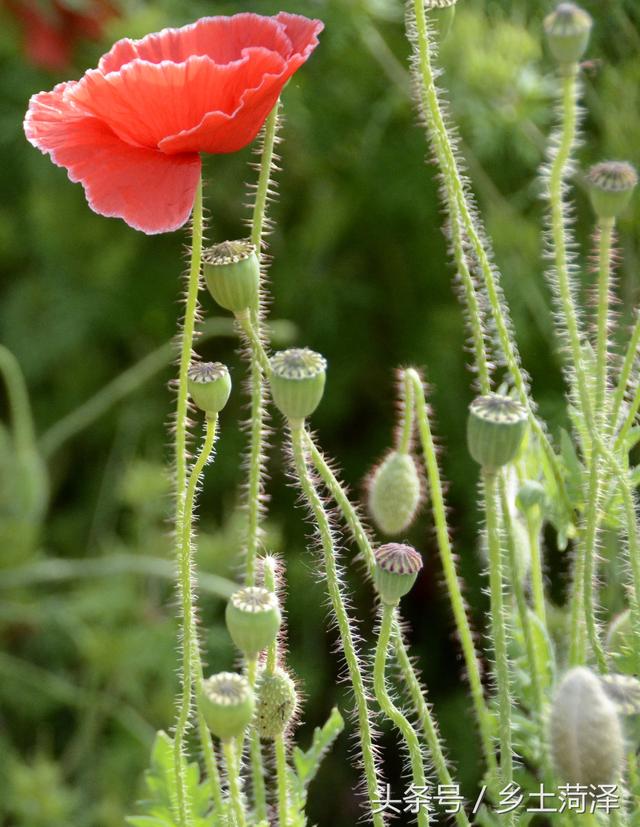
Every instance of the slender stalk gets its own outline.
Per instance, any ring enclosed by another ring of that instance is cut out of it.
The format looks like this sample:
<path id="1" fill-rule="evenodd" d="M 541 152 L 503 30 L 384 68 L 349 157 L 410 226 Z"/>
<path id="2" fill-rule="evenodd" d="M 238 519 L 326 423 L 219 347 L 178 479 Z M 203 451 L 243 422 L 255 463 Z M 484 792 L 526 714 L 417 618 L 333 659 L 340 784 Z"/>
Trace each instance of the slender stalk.
<path id="1" fill-rule="evenodd" d="M 278 802 L 278 811 L 279 827 L 288 827 L 288 791 L 286 749 L 285 739 L 283 734 L 278 734 L 275 739 L 276 770 Z"/>
<path id="2" fill-rule="evenodd" d="M 264 418 L 265 392 L 259 353 L 254 339 L 250 338 L 251 356 L 250 374 L 251 378 L 251 438 L 247 492 L 248 525 L 246 546 L 245 577 L 246 585 L 253 585 L 255 581 L 255 560 L 259 542 L 262 501 L 262 476 L 264 461 Z M 251 240 L 262 264 L 261 253 L 266 210 L 276 137 L 279 105 L 279 100 L 265 122 L 263 145 L 256 193 L 252 217 Z M 251 321 L 256 339 L 261 342 L 261 300 L 260 290 L 256 307 L 251 309 Z"/>
<path id="3" fill-rule="evenodd" d="M 182 691 L 179 703 L 174 742 L 174 753 L 176 773 L 178 818 L 181 827 L 188 827 L 190 820 L 190 807 L 187 799 L 185 770 L 183 758 L 183 742 L 190 715 L 192 700 L 192 661 L 195 648 L 193 593 L 191 563 L 191 520 L 185 521 L 186 500 L 188 399 L 187 376 L 191 359 L 200 277 L 203 221 L 202 216 L 202 181 L 200 180 L 196 190 L 192 215 L 192 240 L 185 313 L 180 340 L 180 351 L 175 436 L 175 515 L 176 559 L 178 570 L 181 607 L 182 665 Z M 188 536 L 185 551 L 185 531 Z M 215 438 L 215 422 L 213 429 Z M 207 458 L 202 463 L 203 468 Z"/>
<path id="4" fill-rule="evenodd" d="M 330 523 L 308 468 L 305 449 L 306 433 L 303 423 L 289 423 L 296 475 L 305 498 L 313 515 L 320 538 L 329 595 L 336 620 L 351 682 L 353 689 L 359 728 L 359 736 L 369 804 L 372 812 L 371 817 L 375 827 L 383 827 L 384 819 L 380 813 L 373 813 L 375 802 L 379 801 L 379 794 L 371 727 L 366 691 L 355 645 L 350 620 L 346 609 L 336 562 Z"/>
<path id="5" fill-rule="evenodd" d="M 612 406 L 611 421 L 614 427 L 617 425 L 621 409 L 631 374 L 636 361 L 640 344 L 640 313 L 637 313 L 636 318 L 625 354 L 622 366 L 615 390 Z"/>
<path id="6" fill-rule="evenodd" d="M 618 451 L 623 447 L 630 430 L 633 427 L 640 410 L 640 382 L 637 386 L 626 417 L 616 437 L 613 450 Z"/>
<path id="7" fill-rule="evenodd" d="M 179 586 L 181 605 L 182 631 L 182 689 L 174 735 L 174 760 L 177 776 L 177 800 L 181 825 L 187 825 L 190 821 L 190 807 L 187 799 L 183 757 L 184 740 L 191 712 L 194 674 L 198 683 L 198 676 L 202 671 L 198 645 L 195 612 L 195 597 L 192 576 L 192 524 L 196 492 L 204 468 L 211 456 L 215 442 L 217 427 L 217 418 L 207 418 L 204 444 L 195 462 L 187 483 L 183 509 L 179 554 Z M 202 745 L 205 752 L 212 749 L 209 737 Z"/>
<path id="8" fill-rule="evenodd" d="M 411 449 L 412 444 L 415 418 L 414 401 L 414 389 L 413 384 L 405 372 L 402 376 L 402 401 L 401 424 L 397 438 L 397 451 L 406 455 Z"/>
<path id="9" fill-rule="evenodd" d="M 534 611 L 543 627 L 547 629 L 546 612 L 543 566 L 540 539 L 540 521 L 527 513 L 526 518 L 527 529 L 531 558 L 531 587 Z"/>
<path id="10" fill-rule="evenodd" d="M 609 299 L 611 272 L 612 241 L 614 229 L 614 219 L 599 221 L 599 267 L 597 319 L 596 358 L 596 377 L 595 404 L 596 412 L 602 431 L 606 420 L 606 398 L 608 383 L 607 361 L 608 353 Z"/>
<path id="11" fill-rule="evenodd" d="M 430 56 L 430 48 L 426 16 L 423 0 L 414 0 L 413 4 L 416 27 L 418 69 L 424 112 L 432 137 L 443 176 L 455 196 L 454 202 L 460 222 L 477 258 L 503 354 L 520 400 L 527 410 L 531 426 L 542 447 L 555 479 L 558 490 L 566 508 L 570 511 L 572 507 L 566 491 L 563 475 L 553 449 L 543 428 L 536 416 L 529 398 L 527 381 L 519 363 L 519 357 L 509 329 L 509 323 L 503 308 L 498 285 L 488 253 L 478 232 L 443 116 L 436 87 Z M 481 386 L 488 386 L 487 381 L 481 374 Z M 470 316 L 479 309 L 470 307 Z M 457 218 L 452 211 L 452 224 Z"/>
<path id="12" fill-rule="evenodd" d="M 447 588 L 467 670 L 475 712 L 479 727 L 484 755 L 489 769 L 493 776 L 497 767 L 492 738 L 492 721 L 484 696 L 481 677 L 479 660 L 476 652 L 463 598 L 450 539 L 442 484 L 434 441 L 432 436 L 422 381 L 416 370 L 410 369 L 407 372 L 411 377 L 415 390 L 415 399 L 418 427 L 427 477 L 429 484 L 433 516 L 436 529 L 436 537 Z"/>
<path id="13" fill-rule="evenodd" d="M 257 822 L 267 818 L 267 805 L 261 742 L 259 734 L 256 727 L 252 725 L 249 732 L 250 756 L 254 805 Z M 253 691 L 255 691 L 257 679 L 257 659 L 247 660 L 247 677 Z"/>
<path id="14" fill-rule="evenodd" d="M 385 676 L 387 659 L 392 630 L 394 625 L 395 607 L 384 603 L 381 609 L 381 616 L 379 634 L 376 649 L 374 669 L 374 689 L 376 698 L 384 714 L 397 727 L 405 742 L 409 753 L 413 784 L 417 791 L 426 788 L 426 783 L 422 752 L 419 739 L 410 722 L 395 705 L 389 695 Z M 428 811 L 425 807 L 419 806 L 417 823 L 422 827 L 428 827 L 429 821 Z"/>
<path id="15" fill-rule="evenodd" d="M 504 586 L 501 555 L 501 548 L 496 499 L 496 475 L 483 468 L 483 477 L 486 525 L 488 543 L 491 611 L 491 630 L 495 653 L 495 669 L 498 697 L 500 745 L 500 765 L 501 781 L 505 786 L 513 781 L 513 760 L 511 738 L 511 696 L 509 684 L 509 676 L 506 629 L 503 600 L 503 590 Z"/>
<path id="16" fill-rule="evenodd" d="M 235 743 L 233 739 L 222 741 L 222 746 L 225 759 L 226 772 L 233 815 L 234 827 L 245 827 L 246 821 L 244 807 L 241 790 L 241 785 L 238 767 L 238 761 L 236 753 Z"/>

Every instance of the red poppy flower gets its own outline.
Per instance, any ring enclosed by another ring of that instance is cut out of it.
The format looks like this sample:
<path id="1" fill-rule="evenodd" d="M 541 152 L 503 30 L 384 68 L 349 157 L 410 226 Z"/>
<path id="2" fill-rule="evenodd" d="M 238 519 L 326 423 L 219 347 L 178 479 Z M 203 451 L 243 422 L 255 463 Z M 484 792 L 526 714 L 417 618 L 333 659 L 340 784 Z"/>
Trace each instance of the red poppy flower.
<path id="1" fill-rule="evenodd" d="M 320 21 L 284 13 L 269 18 L 245 12 L 231 17 L 209 17 L 180 29 L 167 29 L 138 41 L 120 40 L 81 80 L 59 84 L 51 91 L 32 96 L 24 123 L 28 141 L 51 157 L 52 162 L 67 169 L 70 180 L 82 183 L 90 207 L 99 214 L 123 218 L 130 226 L 150 234 L 175 230 L 188 220 L 201 170 L 200 152 L 227 153 L 241 149 L 254 139 L 288 79 L 305 62 L 318 43 L 317 36 L 324 26 Z"/>

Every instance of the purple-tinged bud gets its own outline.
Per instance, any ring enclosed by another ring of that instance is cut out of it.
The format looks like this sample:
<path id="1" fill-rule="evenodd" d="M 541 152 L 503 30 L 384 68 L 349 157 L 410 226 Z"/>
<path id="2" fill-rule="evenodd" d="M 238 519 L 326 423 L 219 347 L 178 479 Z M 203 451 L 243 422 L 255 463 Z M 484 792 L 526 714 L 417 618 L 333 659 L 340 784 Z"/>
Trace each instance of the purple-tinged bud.
<path id="1" fill-rule="evenodd" d="M 411 590 L 423 565 L 422 557 L 414 548 L 405 544 L 389 543 L 379 547 L 374 554 L 376 563 L 374 573 L 374 582 L 379 595 L 383 603 L 390 605 L 397 605 L 401 598 Z"/>
<path id="2" fill-rule="evenodd" d="M 592 205 L 595 212 L 599 219 L 608 220 L 616 218 L 628 205 L 638 181 L 638 176 L 634 167 L 626 162 L 607 161 L 599 163 L 591 167 L 587 175 Z"/>

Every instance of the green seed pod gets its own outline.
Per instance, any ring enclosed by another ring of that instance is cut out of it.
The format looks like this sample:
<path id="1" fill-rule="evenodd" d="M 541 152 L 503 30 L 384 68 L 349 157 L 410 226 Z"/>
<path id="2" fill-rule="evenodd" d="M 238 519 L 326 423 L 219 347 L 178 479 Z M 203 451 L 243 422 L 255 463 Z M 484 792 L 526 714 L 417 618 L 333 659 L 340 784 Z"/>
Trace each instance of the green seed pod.
<path id="1" fill-rule="evenodd" d="M 270 383 L 273 401 L 284 416 L 291 420 L 303 420 L 314 412 L 323 397 L 326 374 L 326 360 L 319 354 L 306 348 L 302 349 L 294 348 L 276 353 L 270 360 L 271 370 Z"/>
<path id="2" fill-rule="evenodd" d="M 397 605 L 401 598 L 411 590 L 423 565 L 422 557 L 414 548 L 408 545 L 395 543 L 389 543 L 379 547 L 375 552 L 375 559 L 374 582 L 379 595 L 383 603 L 390 605 Z"/>
<path id="3" fill-rule="evenodd" d="M 235 673 L 223 672 L 212 676 L 203 682 L 202 708 L 205 720 L 212 734 L 222 740 L 227 740 L 240 736 L 252 720 L 255 704 L 254 694 L 248 681 L 244 676 Z"/>
<path id="4" fill-rule="evenodd" d="M 586 667 L 577 667 L 570 670 L 564 677 L 557 690 L 553 701 L 550 723 L 550 738 L 552 754 L 560 779 L 566 783 L 597 786 L 605 784 L 616 784 L 620 781 L 624 755 L 624 739 L 621 724 L 615 705 L 608 697 L 598 677 Z"/>
<path id="5" fill-rule="evenodd" d="M 295 684 L 288 674 L 283 669 L 277 669 L 274 673 L 264 672 L 261 677 L 257 689 L 256 725 L 260 738 L 272 740 L 284 732 L 294 715 L 297 707 L 297 696 Z"/>
<path id="6" fill-rule="evenodd" d="M 453 24 L 457 0 L 426 0 L 425 5 L 430 24 L 433 23 L 438 42 L 443 42 L 449 33 Z"/>
<path id="7" fill-rule="evenodd" d="M 633 166 L 626 162 L 608 161 L 610 162 L 602 162 L 591 167 L 587 176 L 593 209 L 599 219 L 608 220 L 616 218 L 628 205 L 638 181 L 638 176 Z"/>
<path id="8" fill-rule="evenodd" d="M 555 59 L 562 65 L 567 66 L 578 63 L 587 49 L 592 25 L 592 20 L 589 14 L 574 3 L 567 2 L 558 4 L 556 9 L 544 19 L 544 28 L 550 50 Z"/>
<path id="9" fill-rule="evenodd" d="M 236 241 L 227 241 L 209 248 L 203 252 L 203 270 L 207 288 L 214 299 L 220 306 L 237 314 L 257 306 L 260 278 L 260 268 L 255 246 L 249 240 L 238 240 Z"/>
<path id="10" fill-rule="evenodd" d="M 197 407 L 209 416 L 215 416 L 225 407 L 231 392 L 231 379 L 227 367 L 220 362 L 195 362 L 189 367 L 188 376 L 188 388 L 190 396 Z"/>
<path id="11" fill-rule="evenodd" d="M 253 659 L 275 641 L 281 624 L 281 614 L 275 594 L 262 587 L 246 587 L 239 590 L 232 595 L 227 605 L 226 612 L 226 623 L 228 631 L 235 645 L 249 659 Z"/>
<path id="12" fill-rule="evenodd" d="M 533 480 L 526 480 L 520 487 L 516 496 L 516 503 L 519 510 L 525 515 L 529 512 L 535 509 L 542 509 L 546 500 L 546 493 L 542 484 Z"/>
<path id="13" fill-rule="evenodd" d="M 470 405 L 467 432 L 468 449 L 472 457 L 486 470 L 494 470 L 509 463 L 516 458 L 525 435 L 527 426 L 527 412 L 523 405 L 509 397 L 497 394 L 490 394 L 475 399 Z"/>
<path id="14" fill-rule="evenodd" d="M 420 503 L 421 493 L 420 479 L 415 462 L 412 456 L 394 450 L 387 454 L 384 460 L 373 472 L 368 485 L 368 508 L 374 523 L 384 534 L 395 535 L 406 530 L 412 523 Z"/>

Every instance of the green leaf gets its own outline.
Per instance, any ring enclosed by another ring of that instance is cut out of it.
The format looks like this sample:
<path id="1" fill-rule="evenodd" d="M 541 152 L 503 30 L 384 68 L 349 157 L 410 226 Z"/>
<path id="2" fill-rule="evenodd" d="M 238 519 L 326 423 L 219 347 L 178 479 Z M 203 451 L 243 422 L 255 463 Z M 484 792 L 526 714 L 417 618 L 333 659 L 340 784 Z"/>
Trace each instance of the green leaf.
<path id="1" fill-rule="evenodd" d="M 344 721 L 338 709 L 334 707 L 324 727 L 315 729 L 311 746 L 306 752 L 297 747 L 294 751 L 293 759 L 299 782 L 306 788 L 315 776 L 324 756 L 331 747 L 344 728 Z"/>

